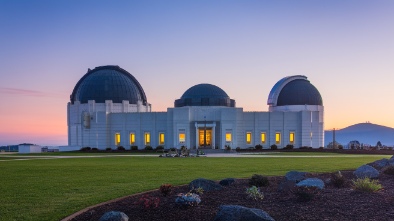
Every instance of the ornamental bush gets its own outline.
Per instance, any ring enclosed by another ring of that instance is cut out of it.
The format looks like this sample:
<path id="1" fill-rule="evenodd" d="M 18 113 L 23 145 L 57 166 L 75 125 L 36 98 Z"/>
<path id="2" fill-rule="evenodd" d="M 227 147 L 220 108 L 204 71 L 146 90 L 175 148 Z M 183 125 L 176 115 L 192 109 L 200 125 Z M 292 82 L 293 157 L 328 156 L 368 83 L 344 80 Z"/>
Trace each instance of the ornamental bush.
<path id="1" fill-rule="evenodd" d="M 91 149 L 91 147 L 83 147 L 79 150 L 82 151 L 90 151 Z"/>
<path id="2" fill-rule="evenodd" d="M 170 184 L 162 184 L 159 189 L 160 193 L 164 196 L 167 196 L 171 193 L 172 189 L 172 185 Z"/>
<path id="3" fill-rule="evenodd" d="M 380 185 L 378 181 L 379 180 L 373 180 L 367 177 L 363 179 L 357 179 L 352 181 L 353 183 L 353 189 L 363 192 L 375 192 L 381 189 L 382 189 L 381 183 Z"/>
<path id="4" fill-rule="evenodd" d="M 126 149 L 122 146 L 118 146 L 117 149 L 119 151 L 124 151 Z"/>
<path id="5" fill-rule="evenodd" d="M 290 150 L 294 148 L 294 145 L 289 144 L 287 145 L 282 149 L 285 149 Z"/>
<path id="6" fill-rule="evenodd" d="M 251 187 L 246 189 L 246 193 L 248 198 L 250 198 L 254 200 L 260 200 L 258 199 L 262 200 L 264 198 L 264 194 L 262 193 L 261 193 L 260 189 L 255 186 L 253 186 Z"/>
<path id="7" fill-rule="evenodd" d="M 110 147 L 108 147 L 104 150 L 108 151 L 112 151 L 112 148 Z"/>
<path id="8" fill-rule="evenodd" d="M 160 145 L 156 147 L 156 150 L 164 150 L 164 146 Z"/>
<path id="9" fill-rule="evenodd" d="M 339 171 L 336 173 L 331 174 L 331 182 L 334 187 L 339 188 L 344 187 L 346 182 L 346 178 L 342 175 L 340 171 Z"/>
<path id="10" fill-rule="evenodd" d="M 260 144 L 259 144 L 255 146 L 255 149 L 258 150 L 262 150 L 263 148 L 264 147 Z"/>
<path id="11" fill-rule="evenodd" d="M 249 180 L 249 185 L 251 186 L 255 186 L 260 187 L 264 186 L 264 187 L 269 185 L 269 181 L 268 178 L 258 174 L 254 174 Z"/>
<path id="12" fill-rule="evenodd" d="M 312 187 L 304 186 L 296 186 L 293 191 L 293 192 L 297 198 L 298 201 L 303 202 L 307 202 L 312 200 L 315 196 L 316 195 L 320 192 L 318 188 L 313 186 Z"/>
<path id="13" fill-rule="evenodd" d="M 146 146 L 145 145 L 145 150 L 153 150 L 152 146 L 148 146 L 150 145 Z"/>
<path id="14" fill-rule="evenodd" d="M 129 148 L 134 151 L 138 150 L 138 146 L 134 145 L 133 145 Z"/>
<path id="15" fill-rule="evenodd" d="M 271 150 L 277 150 L 278 148 L 276 144 L 274 144 L 270 146 Z"/>

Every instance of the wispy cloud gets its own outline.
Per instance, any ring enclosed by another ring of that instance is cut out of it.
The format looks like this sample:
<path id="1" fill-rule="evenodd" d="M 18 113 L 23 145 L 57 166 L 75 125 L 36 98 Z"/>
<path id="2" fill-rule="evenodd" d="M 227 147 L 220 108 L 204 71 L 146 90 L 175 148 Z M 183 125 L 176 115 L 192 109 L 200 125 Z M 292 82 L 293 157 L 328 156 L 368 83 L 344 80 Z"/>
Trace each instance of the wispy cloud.
<path id="1" fill-rule="evenodd" d="M 56 94 L 50 93 L 34 90 L 31 90 L 15 88 L 0 88 L 0 94 L 8 94 L 24 96 L 41 97 L 57 97 L 60 95 Z"/>

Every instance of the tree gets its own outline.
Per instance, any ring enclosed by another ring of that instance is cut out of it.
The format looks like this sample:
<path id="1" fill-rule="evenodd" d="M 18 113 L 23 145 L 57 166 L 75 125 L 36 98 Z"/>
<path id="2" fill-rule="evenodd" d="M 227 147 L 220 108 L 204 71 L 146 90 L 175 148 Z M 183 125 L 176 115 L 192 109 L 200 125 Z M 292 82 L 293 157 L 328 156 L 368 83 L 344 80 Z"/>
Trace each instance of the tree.
<path id="1" fill-rule="evenodd" d="M 376 147 L 381 148 L 382 146 L 381 142 L 379 140 L 376 145 Z"/>

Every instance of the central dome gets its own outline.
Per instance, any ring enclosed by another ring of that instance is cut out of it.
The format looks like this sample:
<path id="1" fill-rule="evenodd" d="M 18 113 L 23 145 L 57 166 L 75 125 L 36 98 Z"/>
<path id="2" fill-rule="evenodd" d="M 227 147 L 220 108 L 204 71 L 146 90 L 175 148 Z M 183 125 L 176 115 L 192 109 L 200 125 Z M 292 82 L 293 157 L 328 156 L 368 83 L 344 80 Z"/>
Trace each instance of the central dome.
<path id="1" fill-rule="evenodd" d="M 235 101 L 228 96 L 226 92 L 217 86 L 210 84 L 199 84 L 192 87 L 185 91 L 181 98 L 175 101 L 175 107 L 192 106 L 220 106 L 235 107 Z"/>
<path id="2" fill-rule="evenodd" d="M 112 100 L 113 103 L 122 103 L 122 101 L 127 100 L 131 104 L 137 104 L 140 100 L 145 106 L 147 102 L 146 96 L 139 82 L 128 72 L 118 66 L 100 66 L 88 71 L 77 83 L 70 97 L 70 100 L 72 104 L 76 101 L 80 101 L 80 103 L 88 103 L 89 100 L 93 100 L 97 103 L 105 103 L 106 100 Z"/>

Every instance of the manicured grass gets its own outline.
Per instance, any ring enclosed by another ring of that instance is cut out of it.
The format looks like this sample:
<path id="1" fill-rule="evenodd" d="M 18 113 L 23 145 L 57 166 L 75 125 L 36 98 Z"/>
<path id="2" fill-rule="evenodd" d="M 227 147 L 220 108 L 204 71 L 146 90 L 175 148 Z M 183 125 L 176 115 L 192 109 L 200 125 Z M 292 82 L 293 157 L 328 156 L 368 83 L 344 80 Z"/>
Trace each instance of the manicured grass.
<path id="1" fill-rule="evenodd" d="M 363 164 L 382 158 L 382 156 L 371 155 L 365 156 L 351 155 L 342 156 L 318 158 L 311 157 L 303 158 L 274 157 L 212 158 L 205 157 L 197 158 L 170 158 L 148 157 L 119 157 L 85 158 L 45 159 L 4 161 L 0 162 L 1 191 L 0 204 L 0 220 L 59 220 L 86 207 L 115 198 L 157 188 L 164 183 L 169 183 L 173 185 L 187 184 L 193 179 L 201 177 L 217 180 L 228 177 L 247 178 L 254 174 L 273 175 L 283 175 L 290 170 L 295 170 L 313 172 L 331 172 L 339 170 L 353 169 Z"/>

